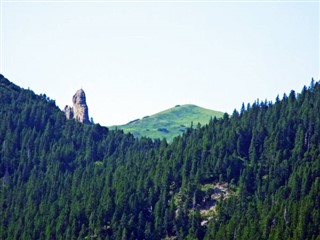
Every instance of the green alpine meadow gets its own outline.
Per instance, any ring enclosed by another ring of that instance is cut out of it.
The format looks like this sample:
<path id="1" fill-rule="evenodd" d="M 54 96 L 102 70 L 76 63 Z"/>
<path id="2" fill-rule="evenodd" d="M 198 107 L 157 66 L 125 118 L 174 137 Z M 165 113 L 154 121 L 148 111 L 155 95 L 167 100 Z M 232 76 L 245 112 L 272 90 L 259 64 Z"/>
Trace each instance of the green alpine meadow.
<path id="1" fill-rule="evenodd" d="M 89 121 L 87 117 L 81 122 L 77 116 L 79 110 L 76 105 L 63 111 L 57 106 L 55 101 L 44 94 L 37 95 L 31 90 L 20 88 L 0 74 L 0 240 L 17 239 L 31 240 L 35 239 L 142 240 L 172 240 L 257 239 L 320 240 L 320 83 L 312 79 L 310 86 L 301 86 L 301 92 L 292 91 L 276 97 L 274 101 L 257 101 L 244 104 L 239 111 L 234 110 L 232 114 L 211 111 L 192 105 L 182 105 L 122 126 L 110 128 Z M 83 105 L 85 97 L 84 91 L 79 90 L 73 99 Z"/>
<path id="2" fill-rule="evenodd" d="M 147 137 L 155 139 L 157 138 L 161 139 L 165 138 L 168 142 L 172 142 L 173 138 L 185 132 L 187 128 L 191 128 L 191 125 L 195 125 L 199 124 L 204 125 L 208 123 L 210 119 L 215 117 L 219 118 L 223 116 L 223 112 L 216 111 L 203 108 L 190 104 L 184 105 L 177 105 L 174 107 L 156 114 L 150 116 L 146 116 L 141 119 L 137 119 L 132 121 L 127 124 L 118 126 L 113 126 L 109 129 L 121 129 L 127 133 L 131 133 L 137 137 Z"/>

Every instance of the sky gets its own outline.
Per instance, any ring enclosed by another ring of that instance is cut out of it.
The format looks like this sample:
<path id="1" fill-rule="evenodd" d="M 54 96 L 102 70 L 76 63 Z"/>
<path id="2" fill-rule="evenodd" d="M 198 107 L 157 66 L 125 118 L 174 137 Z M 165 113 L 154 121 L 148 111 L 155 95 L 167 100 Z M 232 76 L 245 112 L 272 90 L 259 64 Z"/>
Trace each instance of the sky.
<path id="1" fill-rule="evenodd" d="M 299 93 L 304 85 L 309 85 L 312 79 L 319 80 L 320 27 L 319 20 L 320 3 L 316 1 L 178 1 L 62 1 L 0 0 L 1 25 L 0 38 L 1 73 L 12 82 L 24 88 L 31 88 L 36 94 L 44 93 L 56 102 L 61 109 L 72 104 L 72 97 L 78 89 L 83 88 L 86 94 L 90 117 L 97 123 L 107 126 L 124 124 L 132 120 L 156 113 L 179 104 L 192 104 L 211 109 L 231 113 L 236 109 L 240 110 L 242 103 L 253 103 L 256 99 L 273 101 L 277 97 L 294 90 Z"/>

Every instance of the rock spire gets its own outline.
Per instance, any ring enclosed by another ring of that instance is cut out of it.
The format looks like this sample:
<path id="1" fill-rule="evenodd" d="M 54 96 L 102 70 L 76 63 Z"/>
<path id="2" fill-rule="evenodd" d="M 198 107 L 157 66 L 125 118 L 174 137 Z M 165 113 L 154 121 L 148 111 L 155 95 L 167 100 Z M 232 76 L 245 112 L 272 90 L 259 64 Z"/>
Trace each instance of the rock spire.
<path id="1" fill-rule="evenodd" d="M 67 105 L 64 110 L 66 115 L 66 118 L 69 119 L 75 119 L 75 120 L 85 124 L 90 124 L 88 111 L 88 107 L 86 103 L 86 96 L 84 91 L 82 90 L 84 89 L 79 89 L 72 98 L 73 106 L 74 107 L 71 107 Z"/>

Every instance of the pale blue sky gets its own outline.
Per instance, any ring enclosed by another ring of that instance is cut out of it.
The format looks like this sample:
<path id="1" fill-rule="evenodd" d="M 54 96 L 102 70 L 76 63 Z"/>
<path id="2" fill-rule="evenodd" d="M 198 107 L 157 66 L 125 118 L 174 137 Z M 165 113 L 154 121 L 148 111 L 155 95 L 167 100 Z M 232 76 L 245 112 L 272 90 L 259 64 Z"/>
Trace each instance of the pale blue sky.
<path id="1" fill-rule="evenodd" d="M 203 107 L 232 113 L 233 109 L 240 109 L 242 102 L 251 103 L 258 98 L 272 100 L 279 94 L 288 93 L 292 88 L 298 92 L 314 78 L 319 80 L 319 3 L 315 2 L 263 2 L 175 2 L 113 2 L 97 3 L 81 2 L 67 3 L 30 2 L 26 1 L 14 2 L 8 0 L 2 2 L 2 72 L 8 79 L 25 88 L 29 87 L 37 93 L 45 93 L 57 102 L 62 110 L 66 104 L 71 104 L 72 95 L 81 87 L 86 91 L 89 113 L 95 121 L 103 125 L 123 124 L 131 120 L 155 113 L 178 104 L 192 103 Z"/>

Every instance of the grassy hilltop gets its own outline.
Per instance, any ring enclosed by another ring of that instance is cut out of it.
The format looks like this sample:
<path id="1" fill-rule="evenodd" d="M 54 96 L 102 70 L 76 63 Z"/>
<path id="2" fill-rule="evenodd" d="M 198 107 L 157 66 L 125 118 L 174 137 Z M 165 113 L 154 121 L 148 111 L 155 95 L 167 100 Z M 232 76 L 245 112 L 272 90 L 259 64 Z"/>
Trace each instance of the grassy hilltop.
<path id="1" fill-rule="evenodd" d="M 130 132 L 138 137 L 146 136 L 152 138 L 166 138 L 169 142 L 173 140 L 174 137 L 179 135 L 184 132 L 186 128 L 190 127 L 192 122 L 195 125 L 199 123 L 203 125 L 208 123 L 211 117 L 216 117 L 218 118 L 223 116 L 223 112 L 215 111 L 199 107 L 195 105 L 188 104 L 186 105 L 178 105 L 174 107 L 150 116 L 146 116 L 141 119 L 139 119 L 132 121 L 127 124 L 118 126 L 112 126 L 111 129 L 115 129 L 116 128 L 124 130 L 124 132 Z"/>

